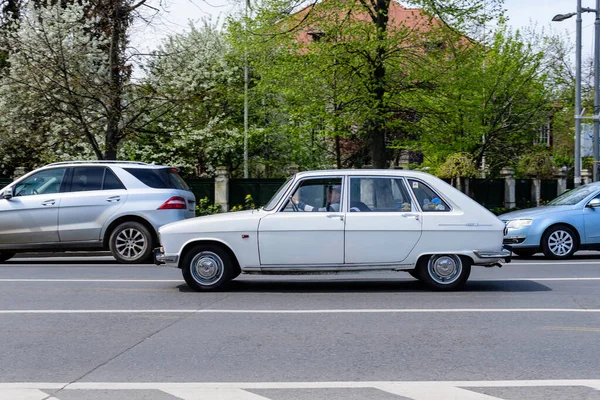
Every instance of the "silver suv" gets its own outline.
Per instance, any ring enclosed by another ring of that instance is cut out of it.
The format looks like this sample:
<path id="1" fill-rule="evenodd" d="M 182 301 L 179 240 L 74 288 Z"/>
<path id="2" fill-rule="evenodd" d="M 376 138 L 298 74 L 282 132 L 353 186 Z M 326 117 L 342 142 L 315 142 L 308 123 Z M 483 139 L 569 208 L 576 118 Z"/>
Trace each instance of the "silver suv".
<path id="1" fill-rule="evenodd" d="M 8 260 L 18 252 L 58 250 L 86 250 L 109 249 L 118 262 L 133 263 L 150 260 L 153 248 L 157 242 L 157 230 L 162 225 L 195 216 L 195 196 L 174 168 L 137 162 L 116 161 L 63 162 L 51 164 L 29 173 L 0 190 L 0 263 Z"/>

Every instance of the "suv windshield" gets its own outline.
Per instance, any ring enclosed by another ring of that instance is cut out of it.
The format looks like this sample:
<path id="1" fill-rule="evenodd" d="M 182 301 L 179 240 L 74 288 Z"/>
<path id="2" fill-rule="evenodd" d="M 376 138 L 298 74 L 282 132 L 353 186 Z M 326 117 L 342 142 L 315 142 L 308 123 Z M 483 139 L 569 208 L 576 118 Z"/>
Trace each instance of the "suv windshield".
<path id="1" fill-rule="evenodd" d="M 189 191 L 190 189 L 186 183 L 179 175 L 176 169 L 172 168 L 151 169 L 145 168 L 125 168 L 123 169 L 131 174 L 143 183 L 150 187 L 158 189 L 176 189 Z"/>
<path id="2" fill-rule="evenodd" d="M 587 186 L 581 186 L 564 193 L 545 205 L 550 206 L 573 205 L 578 203 L 593 193 L 595 193 L 598 189 L 597 187 Z"/>

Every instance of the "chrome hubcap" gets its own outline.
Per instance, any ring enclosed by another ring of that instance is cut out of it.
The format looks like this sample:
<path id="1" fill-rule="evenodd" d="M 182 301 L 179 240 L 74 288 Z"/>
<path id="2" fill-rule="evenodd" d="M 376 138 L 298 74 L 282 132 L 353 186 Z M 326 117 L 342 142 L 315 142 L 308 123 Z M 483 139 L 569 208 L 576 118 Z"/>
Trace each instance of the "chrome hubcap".
<path id="1" fill-rule="evenodd" d="M 436 282 L 442 284 L 450 284 L 456 281 L 460 277 L 462 270 L 462 263 L 459 257 L 454 255 L 433 255 L 428 262 L 428 271 L 431 278 Z"/>
<path id="2" fill-rule="evenodd" d="M 559 256 L 563 256 L 567 254 L 572 250 L 574 245 L 574 241 L 572 237 L 568 232 L 561 230 L 557 230 L 550 235 L 548 239 L 548 246 L 550 250 L 554 255 Z"/>
<path id="3" fill-rule="evenodd" d="M 145 252 L 147 246 L 147 242 L 142 232 L 133 228 L 123 229 L 117 236 L 116 241 L 116 248 L 118 253 L 123 257 L 129 259 L 135 259 Z"/>
<path id="4" fill-rule="evenodd" d="M 203 285 L 211 285 L 220 280 L 223 275 L 224 269 L 223 262 L 217 254 L 209 251 L 199 252 L 192 260 L 190 267 L 191 275 L 198 284 Z"/>

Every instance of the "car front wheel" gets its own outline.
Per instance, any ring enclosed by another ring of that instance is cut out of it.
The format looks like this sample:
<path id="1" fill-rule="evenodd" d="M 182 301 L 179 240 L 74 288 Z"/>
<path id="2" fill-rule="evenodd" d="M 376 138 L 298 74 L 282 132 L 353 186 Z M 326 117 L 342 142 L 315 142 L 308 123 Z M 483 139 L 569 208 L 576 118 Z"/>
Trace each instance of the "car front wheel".
<path id="1" fill-rule="evenodd" d="M 551 228 L 544 233 L 542 240 L 542 249 L 545 256 L 552 259 L 568 259 L 574 254 L 577 249 L 577 240 L 575 232 L 570 228 L 563 225 L 558 225 Z"/>
<path id="2" fill-rule="evenodd" d="M 197 292 L 210 291 L 216 291 L 224 289 L 229 282 L 233 279 L 235 270 L 234 262 L 230 254 L 219 246 L 207 244 L 208 245 L 196 245 L 186 253 L 181 262 L 182 273 L 184 279 L 190 288 Z"/>
<path id="3" fill-rule="evenodd" d="M 109 247 L 112 254 L 119 263 L 142 263 L 149 260 L 152 249 L 152 236 L 147 228 L 141 223 L 131 221 L 120 224 L 116 227 L 112 233 L 109 240 Z"/>
<path id="4" fill-rule="evenodd" d="M 461 257 L 453 254 L 445 255 L 447 254 L 440 255 L 439 254 L 420 258 L 418 267 L 420 280 L 424 282 L 429 287 L 436 290 L 456 290 L 465 284 L 471 272 L 471 260 L 466 257 Z"/>
<path id="5" fill-rule="evenodd" d="M 2 251 L 4 252 L 0 252 L 0 263 L 4 262 L 8 260 L 14 256 L 16 254 L 12 252 L 6 252 Z"/>

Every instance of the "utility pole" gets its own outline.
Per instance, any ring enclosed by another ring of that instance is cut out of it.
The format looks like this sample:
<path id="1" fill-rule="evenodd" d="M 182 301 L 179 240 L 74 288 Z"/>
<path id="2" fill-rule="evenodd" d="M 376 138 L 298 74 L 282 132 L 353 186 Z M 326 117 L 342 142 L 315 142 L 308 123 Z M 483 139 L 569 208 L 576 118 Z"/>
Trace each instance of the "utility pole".
<path id="1" fill-rule="evenodd" d="M 594 95 L 593 126 L 593 153 L 594 157 L 593 172 L 593 181 L 596 182 L 600 179 L 599 175 L 600 145 L 599 141 L 600 135 L 600 0 L 596 0 L 595 15 L 596 16 L 594 26 L 595 32 L 594 55 Z"/>
<path id="2" fill-rule="evenodd" d="M 244 179 L 248 179 L 248 102 L 249 74 L 248 57 L 247 46 L 245 43 L 244 48 L 244 175 Z M 250 7 L 250 0 L 246 0 L 245 13 L 245 22 L 246 28 L 248 23 L 248 11 Z M 243 40 L 247 40 L 247 33 L 245 39 Z"/>

